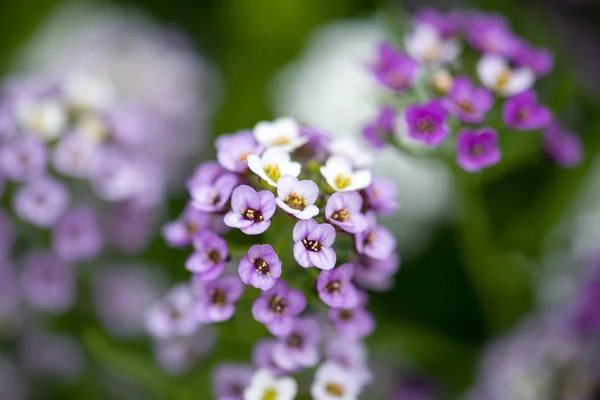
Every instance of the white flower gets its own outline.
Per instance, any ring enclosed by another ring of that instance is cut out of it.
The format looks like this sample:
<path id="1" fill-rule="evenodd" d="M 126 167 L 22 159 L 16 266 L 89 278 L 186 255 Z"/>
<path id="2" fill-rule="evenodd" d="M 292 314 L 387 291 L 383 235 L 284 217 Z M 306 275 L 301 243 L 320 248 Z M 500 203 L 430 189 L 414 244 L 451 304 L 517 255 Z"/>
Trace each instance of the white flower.
<path id="1" fill-rule="evenodd" d="M 256 140 L 262 145 L 268 148 L 275 147 L 287 152 L 291 152 L 308 141 L 306 137 L 301 136 L 300 128 L 297 122 L 291 118 L 281 118 L 272 122 L 264 121 L 257 123 L 253 131 Z"/>
<path id="2" fill-rule="evenodd" d="M 23 130 L 37 135 L 41 138 L 49 141 L 58 138 L 63 132 L 67 120 L 65 111 L 63 107 L 59 102 L 47 100 L 38 102 L 34 101 L 24 102 L 18 105 L 16 112 L 17 120 L 20 126 Z"/>
<path id="3" fill-rule="evenodd" d="M 353 400 L 357 399 L 360 392 L 360 388 L 356 379 L 349 371 L 334 363 L 326 362 L 319 367 L 315 374 L 315 378 L 311 388 L 311 394 L 315 400 Z"/>
<path id="4" fill-rule="evenodd" d="M 292 377 L 280 377 L 278 378 L 270 374 L 267 370 L 261 369 L 254 373 L 249 386 L 244 390 L 244 400 L 263 400 L 267 399 L 272 400 L 293 400 L 296 398 L 297 388 L 297 383 Z"/>
<path id="5" fill-rule="evenodd" d="M 365 146 L 361 146 L 358 141 L 351 138 L 339 138 L 331 142 L 328 147 L 332 155 L 344 156 L 349 159 L 354 168 L 367 168 L 372 166 L 373 162 L 373 155 Z"/>
<path id="6" fill-rule="evenodd" d="M 428 25 L 421 24 L 416 26 L 414 30 L 405 37 L 405 46 L 408 54 L 417 60 L 425 63 L 438 64 L 443 64 L 450 63 L 456 59 L 460 52 L 460 44 L 454 39 L 445 39 L 440 36 L 437 30 Z"/>
<path id="7" fill-rule="evenodd" d="M 372 183 L 372 174 L 370 170 L 365 169 L 354 171 L 348 159 L 342 156 L 332 156 L 326 161 L 325 165 L 320 168 L 321 173 L 331 187 L 339 192 L 364 189 Z"/>
<path id="8" fill-rule="evenodd" d="M 283 175 L 277 184 L 277 195 L 276 202 L 281 209 L 299 219 L 311 219 L 319 213 L 319 208 L 314 204 L 318 197 L 319 193 L 319 188 L 315 182 L 308 180 L 299 181 L 297 178 L 287 175 Z"/>
<path id="9" fill-rule="evenodd" d="M 278 148 L 272 148 L 267 150 L 260 156 L 254 154 L 248 155 L 247 160 L 249 169 L 273 186 L 277 186 L 277 183 L 280 177 L 284 175 L 289 175 L 296 178 L 300 173 L 301 169 L 301 165 L 298 163 L 291 160 L 290 154 Z"/>
<path id="10" fill-rule="evenodd" d="M 477 72 L 480 80 L 485 87 L 494 91 L 501 96 L 508 97 L 524 92 L 532 86 L 535 80 L 535 75 L 530 69 L 522 68 L 511 69 L 503 58 L 497 55 L 484 55 L 479 61 L 477 65 Z"/>
<path id="11" fill-rule="evenodd" d="M 65 91 L 65 98 L 69 105 L 78 109 L 96 109 L 107 105 L 114 97 L 115 90 L 110 81 L 104 79 L 97 75 L 85 72 L 75 72 L 69 76 L 64 87 Z"/>

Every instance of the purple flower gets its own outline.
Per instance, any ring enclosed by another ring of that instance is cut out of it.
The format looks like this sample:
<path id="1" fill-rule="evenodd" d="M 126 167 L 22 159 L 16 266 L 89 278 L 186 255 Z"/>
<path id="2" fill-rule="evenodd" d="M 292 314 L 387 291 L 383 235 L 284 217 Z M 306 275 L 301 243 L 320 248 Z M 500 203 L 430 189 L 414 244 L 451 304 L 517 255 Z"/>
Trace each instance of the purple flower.
<path id="1" fill-rule="evenodd" d="M 189 180 L 194 183 L 188 185 L 188 189 L 190 193 L 192 200 L 191 204 L 199 210 L 209 212 L 221 211 L 229 200 L 233 190 L 238 184 L 238 179 L 235 174 L 227 172 L 222 172 L 213 181 L 200 183 L 196 180 Z"/>
<path id="2" fill-rule="evenodd" d="M 381 149 L 385 147 L 387 142 L 387 138 L 391 137 L 394 133 L 395 127 L 395 122 L 396 114 L 394 109 L 386 106 L 381 108 L 375 120 L 365 126 L 362 131 L 363 136 L 370 145 L 377 149 Z"/>
<path id="3" fill-rule="evenodd" d="M 472 13 L 465 22 L 464 26 L 466 30 L 466 40 L 471 46 L 481 53 L 497 54 L 506 57 L 512 57 L 517 49 L 518 44 L 518 40 L 512 32 L 505 19 L 497 14 Z"/>
<path id="4" fill-rule="evenodd" d="M 267 230 L 271 223 L 270 219 L 274 214 L 276 207 L 275 196 L 268 190 L 257 192 L 249 186 L 245 185 L 239 185 L 233 192 L 231 200 L 232 211 L 227 213 L 224 218 L 224 222 L 228 227 L 238 228 L 247 235 L 256 235 L 262 233 Z"/>
<path id="5" fill-rule="evenodd" d="M 319 345 L 321 328 L 319 323 L 315 318 L 309 317 L 299 317 L 294 320 L 293 327 L 290 333 L 279 338 L 273 348 L 273 361 L 287 371 L 301 370 L 315 366 L 319 360 Z"/>
<path id="6" fill-rule="evenodd" d="M 360 386 L 367 384 L 373 378 L 367 367 L 366 352 L 364 344 L 360 341 L 350 340 L 338 336 L 329 339 L 325 347 L 325 359 L 342 367 L 346 370 L 352 373 L 353 377 L 356 379 Z"/>
<path id="7" fill-rule="evenodd" d="M 255 300 L 252 307 L 252 312 L 255 319 L 259 322 L 265 324 L 270 333 L 276 336 L 284 336 L 289 334 L 293 328 L 294 322 L 294 318 L 304 310 L 306 306 L 306 299 L 301 291 L 294 289 L 290 289 L 284 281 L 279 279 L 271 289 L 262 293 L 261 297 Z"/>
<path id="8" fill-rule="evenodd" d="M 447 100 L 444 104 L 450 113 L 458 117 L 462 122 L 469 123 L 481 123 L 484 119 L 486 114 L 493 105 L 494 98 L 492 94 L 484 88 L 474 86 L 468 78 L 463 76 L 458 76 L 454 81 L 451 89 L 447 96 Z"/>
<path id="9" fill-rule="evenodd" d="M 231 364 L 220 364 L 213 370 L 213 395 L 216 400 L 243 400 L 244 391 L 249 384 L 253 374 L 253 369 L 251 365 Z"/>
<path id="10" fill-rule="evenodd" d="M 22 136 L 7 145 L 0 151 L 0 170 L 8 179 L 20 181 L 29 180 L 42 176 L 46 169 L 47 157 L 47 153 L 45 144 L 37 138 L 30 136 Z"/>
<path id="11" fill-rule="evenodd" d="M 545 151 L 552 160 L 557 164 L 566 168 L 571 168 L 579 165 L 583 157 L 583 150 L 581 141 L 578 136 L 567 130 L 557 120 L 553 120 L 543 132 L 543 146 Z"/>
<path id="12" fill-rule="evenodd" d="M 261 149 L 251 130 L 245 130 L 232 134 L 219 136 L 215 143 L 217 151 L 217 158 L 220 165 L 227 170 L 234 172 L 243 172 L 248 168 L 247 159 L 248 155 L 261 153 Z"/>
<path id="13" fill-rule="evenodd" d="M 553 69 L 554 63 L 553 55 L 547 48 L 536 48 L 524 41 L 520 41 L 517 47 L 513 60 L 516 66 L 529 68 L 531 70 L 535 73 L 538 78 L 546 75 Z"/>
<path id="14" fill-rule="evenodd" d="M 180 218 L 165 225 L 162 230 L 162 234 L 170 247 L 185 247 L 191 245 L 194 236 L 200 231 L 208 228 L 209 220 L 211 214 L 198 210 L 191 206 L 187 206 Z"/>
<path id="15" fill-rule="evenodd" d="M 63 381 L 73 383 L 83 370 L 85 361 L 83 352 L 78 342 L 74 339 L 68 336 L 61 336 L 40 331 L 30 331 L 21 341 L 19 350 L 21 363 L 23 367 L 29 374 L 40 378 L 53 379 L 57 378 Z"/>
<path id="16" fill-rule="evenodd" d="M 20 281 L 23 295 L 26 301 L 34 308 L 44 311 L 56 313 L 61 313 L 69 309 L 74 304 L 76 287 L 75 284 L 75 273 L 72 267 L 51 253 L 42 251 L 29 254 L 25 257 L 22 263 Z"/>
<path id="17" fill-rule="evenodd" d="M 399 207 L 398 200 L 398 187 L 393 181 L 383 178 L 375 178 L 370 186 L 363 190 L 363 194 L 365 199 L 366 207 L 382 215 L 389 215 L 396 211 Z"/>
<path id="18" fill-rule="evenodd" d="M 366 303 L 367 297 L 365 292 L 358 292 L 359 302 L 355 307 L 345 308 L 329 308 L 329 319 L 339 334 L 344 337 L 353 340 L 359 340 L 367 336 L 373 332 L 375 326 L 375 322 L 373 316 L 366 308 Z"/>
<path id="19" fill-rule="evenodd" d="M 43 178 L 25 184 L 15 195 L 13 199 L 13 204 L 16 214 L 22 219 L 35 225 L 42 227 L 49 227 L 53 225 L 63 213 L 66 209 L 70 200 L 70 196 L 65 186 L 57 181 L 49 178 Z"/>
<path id="20" fill-rule="evenodd" d="M 433 8 L 426 7 L 421 9 L 414 14 L 413 19 L 419 24 L 429 25 L 437 31 L 441 36 L 445 38 L 457 35 L 460 29 L 460 15 L 456 12 L 452 12 L 444 14 Z"/>
<path id="21" fill-rule="evenodd" d="M 378 225 L 374 212 L 369 212 L 366 214 L 368 223 L 367 228 L 363 231 L 355 235 L 355 245 L 356 249 L 359 254 L 368 256 L 375 259 L 384 260 L 388 258 L 396 248 L 396 241 L 393 235 L 385 228 Z"/>
<path id="22" fill-rule="evenodd" d="M 314 219 L 308 220 L 301 220 L 297 222 L 293 230 L 293 238 L 295 242 L 293 250 L 295 258 L 299 265 L 305 268 L 316 267 L 325 270 L 330 270 L 335 266 L 336 260 L 336 253 L 331 247 L 335 240 L 336 235 L 334 227 L 328 224 L 318 224 Z"/>
<path id="23" fill-rule="evenodd" d="M 193 239 L 194 252 L 186 261 L 185 266 L 189 271 L 194 272 L 197 278 L 203 280 L 214 280 L 221 274 L 228 260 L 229 255 L 226 241 L 222 238 L 213 232 L 208 230 L 203 230 L 196 235 Z"/>
<path id="24" fill-rule="evenodd" d="M 193 187 L 211 184 L 221 175 L 226 171 L 217 162 L 211 161 L 201 163 L 195 170 L 191 177 L 187 180 L 186 185 L 188 188 Z"/>
<path id="25" fill-rule="evenodd" d="M 235 311 L 235 304 L 244 292 L 244 285 L 238 277 L 233 275 L 226 275 L 212 281 L 203 281 L 195 276 L 192 283 L 198 296 L 195 313 L 198 320 L 202 323 L 207 323 L 220 322 L 228 320 L 232 317 Z"/>
<path id="26" fill-rule="evenodd" d="M 508 127 L 520 130 L 533 130 L 540 129 L 548 125 L 552 119 L 552 115 L 550 111 L 547 107 L 543 106 L 537 102 L 537 97 L 534 91 L 528 90 L 509 99 L 504 103 L 503 110 L 503 121 Z"/>
<path id="27" fill-rule="evenodd" d="M 272 374 L 278 376 L 286 374 L 294 371 L 285 370 L 275 362 L 273 355 L 274 347 L 275 349 L 276 340 L 270 338 L 260 340 L 255 343 L 252 352 L 252 360 L 253 364 L 260 368 L 268 370 Z"/>
<path id="28" fill-rule="evenodd" d="M 288 175 L 284 175 L 277 181 L 277 192 L 278 196 L 275 200 L 278 206 L 287 213 L 294 216 L 299 219 L 311 219 L 319 213 L 319 209 L 315 204 L 319 194 L 319 189 L 316 183 L 310 180 L 306 180 L 300 181 L 295 177 Z"/>
<path id="29" fill-rule="evenodd" d="M 111 206 L 106 216 L 106 240 L 113 246 L 124 252 L 132 254 L 141 251 L 153 236 L 155 221 L 158 216 L 154 208 L 142 207 L 131 201 L 127 201 L 117 203 Z"/>
<path id="30" fill-rule="evenodd" d="M 366 217 L 361 212 L 363 200 L 359 193 L 354 190 L 349 192 L 335 193 L 328 199 L 325 211 L 326 219 L 332 224 L 349 233 L 357 233 L 363 231 L 367 225 Z"/>
<path id="31" fill-rule="evenodd" d="M 600 312 L 598 309 L 598 305 L 600 301 L 600 280 L 596 279 L 586 283 L 581 289 L 577 296 L 574 306 L 573 315 L 573 326 L 578 334 L 591 335 L 597 334 L 600 330 Z"/>
<path id="32" fill-rule="evenodd" d="M 194 314 L 194 297 L 189 285 L 181 284 L 171 289 L 164 298 L 155 303 L 149 307 L 145 314 L 145 324 L 148 331 L 154 338 L 163 339 L 179 336 L 189 336 L 198 330 L 199 324 Z"/>
<path id="33" fill-rule="evenodd" d="M 317 290 L 322 301 L 329 306 L 335 308 L 352 308 L 358 305 L 360 298 L 357 290 L 351 281 L 354 269 L 352 264 L 344 264 L 332 270 L 321 272 L 317 281 Z"/>
<path id="34" fill-rule="evenodd" d="M 367 289 L 375 291 L 384 291 L 389 290 L 392 285 L 392 280 L 393 276 L 398 270 L 400 266 L 400 258 L 397 253 L 394 252 L 387 258 L 383 260 L 378 260 L 365 256 L 360 257 L 354 264 L 355 268 L 354 279 L 357 284 Z"/>
<path id="35" fill-rule="evenodd" d="M 475 172 L 498 163 L 501 157 L 501 153 L 498 147 L 498 137 L 496 132 L 490 128 L 483 128 L 479 130 L 464 130 L 459 133 L 457 139 L 457 163 L 465 170 L 471 172 Z"/>
<path id="36" fill-rule="evenodd" d="M 394 91 L 401 92 L 409 88 L 413 83 L 417 77 L 419 70 L 419 66 L 418 62 L 414 60 L 407 55 L 397 50 L 389 43 L 381 43 L 378 49 L 377 58 L 371 65 L 371 70 L 378 82 L 382 85 Z"/>
<path id="37" fill-rule="evenodd" d="M 54 252 L 63 259 L 70 262 L 84 261 L 89 261 L 97 256 L 103 247 L 102 235 L 98 221 L 94 212 L 88 207 L 82 206 L 71 210 L 64 214 L 58 221 L 53 231 L 52 242 Z"/>
<path id="38" fill-rule="evenodd" d="M 100 321 L 107 331 L 113 335 L 120 337 L 128 337 L 138 335 L 144 331 L 144 313 L 160 296 L 161 283 L 164 278 L 144 265 L 113 265 L 94 275 L 93 290 L 93 296 L 95 309 Z"/>
<path id="39" fill-rule="evenodd" d="M 95 158 L 98 151 L 98 145 L 90 140 L 77 134 L 67 134 L 55 145 L 52 157 L 52 162 L 55 169 L 62 174 L 71 177 L 84 178 L 89 176 L 92 170 L 93 164 L 98 161 Z"/>
<path id="40" fill-rule="evenodd" d="M 249 249 L 248 253 L 240 262 L 238 268 L 239 275 L 245 284 L 251 285 L 264 291 L 272 288 L 277 280 L 281 276 L 282 268 L 282 264 L 274 250 L 270 245 L 254 245 Z"/>
<path id="41" fill-rule="evenodd" d="M 405 116 L 408 127 L 408 136 L 413 139 L 420 141 L 430 147 L 434 147 L 438 145 L 445 139 L 449 132 L 445 122 L 447 111 L 439 100 L 433 100 L 428 103 L 422 105 L 416 104 L 411 105 L 406 108 Z"/>

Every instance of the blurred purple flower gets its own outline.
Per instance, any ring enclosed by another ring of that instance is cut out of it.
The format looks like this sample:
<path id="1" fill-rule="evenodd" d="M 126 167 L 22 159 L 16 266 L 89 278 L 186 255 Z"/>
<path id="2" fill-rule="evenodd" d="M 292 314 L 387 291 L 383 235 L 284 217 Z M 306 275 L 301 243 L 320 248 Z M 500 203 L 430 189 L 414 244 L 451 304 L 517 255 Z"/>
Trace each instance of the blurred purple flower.
<path id="1" fill-rule="evenodd" d="M 320 299 L 329 306 L 335 308 L 352 308 L 358 305 L 360 300 L 359 293 L 351 281 L 353 276 L 354 269 L 352 264 L 343 264 L 336 268 L 329 271 L 322 271 L 320 274 L 316 284 Z"/>
<path id="2" fill-rule="evenodd" d="M 475 172 L 498 163 L 501 157 L 501 153 L 498 144 L 498 137 L 496 132 L 490 128 L 483 128 L 479 130 L 464 130 L 459 133 L 457 139 L 457 163 L 465 170 L 471 172 Z"/>
<path id="3" fill-rule="evenodd" d="M 386 106 L 381 108 L 377 116 L 374 120 L 363 127 L 362 134 L 365 140 L 373 147 L 377 149 L 385 148 L 387 143 L 387 139 L 393 136 L 395 129 L 396 117 L 396 113 L 394 109 Z"/>
<path id="4" fill-rule="evenodd" d="M 319 360 L 319 345 L 321 333 L 321 328 L 319 323 L 314 317 L 299 317 L 294 320 L 292 329 L 289 334 L 279 337 L 273 348 L 273 352 L 272 356 L 275 363 L 286 371 L 292 371 L 315 366 Z"/>
<path id="5" fill-rule="evenodd" d="M 373 61 L 370 68 L 376 79 L 381 85 L 394 91 L 401 92 L 407 90 L 413 83 L 416 79 L 419 72 L 419 64 L 409 56 L 397 50 L 389 43 L 381 43 L 378 48 L 376 60 Z"/>
<path id="6" fill-rule="evenodd" d="M 303 311 L 306 307 L 306 299 L 304 295 L 301 291 L 294 289 L 290 289 L 285 281 L 279 279 L 272 288 L 262 293 L 260 297 L 254 301 L 252 308 L 252 314 L 257 321 L 263 323 L 272 334 L 276 336 L 284 336 L 289 334 L 293 329 L 295 317 Z"/>
<path id="7" fill-rule="evenodd" d="M 374 211 L 379 214 L 386 216 L 391 214 L 397 210 L 399 206 L 398 201 L 398 186 L 391 180 L 383 178 L 375 178 L 370 186 L 364 189 L 363 193 L 364 195 L 366 208 Z"/>
<path id="8" fill-rule="evenodd" d="M 289 371 L 284 369 L 276 363 L 273 356 L 276 340 L 271 338 L 266 339 L 261 339 L 254 343 L 252 354 L 252 360 L 253 364 L 260 368 L 268 370 L 272 374 L 278 376 L 297 371 Z"/>
<path id="9" fill-rule="evenodd" d="M 70 194 L 63 184 L 50 178 L 42 178 L 23 185 L 13 197 L 13 204 L 16 214 L 22 219 L 35 225 L 42 227 L 51 227 L 67 209 L 70 199 Z"/>
<path id="10" fill-rule="evenodd" d="M 36 137 L 24 135 L 5 145 L 0 151 L 0 170 L 5 177 L 12 180 L 21 181 L 26 181 L 41 177 L 45 173 L 47 161 L 47 154 L 46 145 Z"/>
<path id="11" fill-rule="evenodd" d="M 458 117 L 462 122 L 469 123 L 481 123 L 485 119 L 486 113 L 490 110 L 493 105 L 494 99 L 493 95 L 487 90 L 481 87 L 474 86 L 468 78 L 464 76 L 460 76 L 455 78 L 452 86 L 447 96 L 447 100 L 444 104 L 450 113 Z"/>
<path id="12" fill-rule="evenodd" d="M 367 289 L 375 291 L 385 291 L 390 289 L 393 283 L 393 278 L 400 266 L 400 257 L 396 252 L 392 252 L 390 256 L 382 261 L 365 256 L 360 257 L 354 264 L 355 268 L 354 275 L 354 280 L 361 286 Z"/>
<path id="13" fill-rule="evenodd" d="M 447 111 L 439 100 L 433 100 L 424 104 L 412 104 L 406 108 L 405 117 L 408 128 L 408 136 L 413 139 L 421 142 L 430 147 L 434 147 L 440 144 L 445 139 L 449 132 L 445 120 L 447 115 Z"/>
<path id="14" fill-rule="evenodd" d="M 368 223 L 367 228 L 363 231 L 355 235 L 355 246 L 358 253 L 379 260 L 384 260 L 388 258 L 396 248 L 396 240 L 392 234 L 385 228 L 377 224 L 377 220 L 373 211 L 369 211 L 366 215 Z"/>
<path id="15" fill-rule="evenodd" d="M 261 154 L 261 148 L 255 138 L 252 130 L 245 130 L 233 134 L 225 135 L 221 135 L 216 139 L 215 146 L 217 150 L 217 158 L 220 165 L 227 170 L 234 172 L 243 172 L 248 169 L 247 156 L 251 154 Z"/>
<path id="16" fill-rule="evenodd" d="M 557 164 L 566 168 L 572 168 L 579 165 L 583 157 L 583 146 L 579 137 L 564 128 L 557 120 L 553 120 L 546 128 L 543 132 L 543 147 L 548 156 Z"/>
<path id="17" fill-rule="evenodd" d="M 229 258 L 228 248 L 225 240 L 213 232 L 208 230 L 203 230 L 195 235 L 193 242 L 194 252 L 188 258 L 185 263 L 185 268 L 194 273 L 197 278 L 203 280 L 214 280 L 222 273 Z"/>
<path id="18" fill-rule="evenodd" d="M 504 103 L 503 110 L 503 121 L 508 127 L 519 130 L 535 130 L 540 129 L 548 125 L 552 118 L 552 114 L 548 108 L 538 103 L 536 94 L 533 90 L 528 90 L 509 99 Z"/>
<path id="19" fill-rule="evenodd" d="M 213 395 L 216 400 L 243 400 L 244 391 L 249 384 L 253 374 L 253 369 L 251 365 L 235 364 L 227 364 L 223 363 L 218 365 L 217 365 L 213 371 Z"/>
<path id="20" fill-rule="evenodd" d="M 59 219 L 53 231 L 52 242 L 52 246 L 55 253 L 63 259 L 70 262 L 85 261 L 91 260 L 99 254 L 103 245 L 102 235 L 97 218 L 93 210 L 89 207 L 85 206 L 81 206 L 68 211 Z"/>
<path id="21" fill-rule="evenodd" d="M 196 364 L 201 361 L 205 360 L 211 351 L 216 341 L 216 336 L 211 329 L 200 329 L 192 335 L 163 339 L 156 342 L 154 348 L 154 354 L 161 367 L 167 372 L 171 374 L 181 374 L 186 372 Z"/>
<path id="22" fill-rule="evenodd" d="M 244 284 L 237 276 L 231 275 L 226 275 L 211 281 L 204 281 L 194 276 L 192 285 L 197 296 L 195 310 L 196 318 L 203 323 L 209 323 L 220 322 L 228 320 L 232 317 L 235 311 L 235 304 L 240 298 L 244 290 Z"/>
<path id="23" fill-rule="evenodd" d="M 367 310 L 366 305 L 367 296 L 365 292 L 359 291 L 358 296 L 359 300 L 357 305 L 353 307 L 335 308 L 330 308 L 328 316 L 330 321 L 333 325 L 340 336 L 353 340 L 359 340 L 372 333 L 375 327 L 375 321 L 373 315 Z"/>
<path id="24" fill-rule="evenodd" d="M 145 326 L 149 333 L 154 337 L 160 339 L 164 339 L 176 336 L 187 336 L 193 334 L 199 328 L 199 324 L 194 314 L 195 300 L 189 285 L 181 284 L 173 288 L 161 299 L 150 306 L 145 313 Z"/>

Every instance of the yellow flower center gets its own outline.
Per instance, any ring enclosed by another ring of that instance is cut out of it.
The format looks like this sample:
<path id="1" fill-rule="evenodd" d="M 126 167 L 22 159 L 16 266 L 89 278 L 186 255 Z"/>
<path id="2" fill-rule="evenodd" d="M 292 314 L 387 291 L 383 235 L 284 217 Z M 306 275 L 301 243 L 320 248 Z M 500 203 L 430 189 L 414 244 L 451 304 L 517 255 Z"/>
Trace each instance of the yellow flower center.
<path id="1" fill-rule="evenodd" d="M 344 391 L 343 387 L 336 383 L 331 382 L 326 384 L 325 389 L 327 393 L 333 396 L 339 397 L 343 397 L 344 395 Z"/>
<path id="2" fill-rule="evenodd" d="M 293 209 L 303 211 L 307 204 L 306 200 L 304 200 L 302 195 L 298 195 L 297 192 L 293 192 L 288 196 L 286 197 L 284 201 L 286 205 Z"/>
<path id="3" fill-rule="evenodd" d="M 343 189 L 351 185 L 351 178 L 340 173 L 341 174 L 336 175 L 335 179 L 334 180 L 335 184 L 338 189 Z"/>
<path id="4" fill-rule="evenodd" d="M 280 135 L 271 142 L 271 145 L 275 146 L 279 146 L 287 144 L 290 142 L 290 138 L 288 136 L 284 135 Z"/>
<path id="5" fill-rule="evenodd" d="M 278 393 L 276 389 L 272 387 L 269 387 L 264 393 L 262 400 L 276 400 L 278 395 Z"/>
<path id="6" fill-rule="evenodd" d="M 267 164 L 264 170 L 265 173 L 272 181 L 277 182 L 281 176 L 280 167 L 279 169 L 279 164 Z"/>
<path id="7" fill-rule="evenodd" d="M 500 74 L 497 79 L 496 86 L 497 89 L 500 90 L 506 87 L 506 86 L 510 80 L 511 76 L 511 72 L 510 70 L 506 68 Z"/>
<path id="8" fill-rule="evenodd" d="M 345 208 L 342 209 L 335 212 L 331 215 L 331 219 L 332 219 L 336 221 L 344 223 L 347 222 L 347 221 L 350 216 L 347 209 Z"/>
<path id="9" fill-rule="evenodd" d="M 253 153 L 249 152 L 245 152 L 241 154 L 239 158 L 239 161 L 246 161 L 248 156 Z"/>

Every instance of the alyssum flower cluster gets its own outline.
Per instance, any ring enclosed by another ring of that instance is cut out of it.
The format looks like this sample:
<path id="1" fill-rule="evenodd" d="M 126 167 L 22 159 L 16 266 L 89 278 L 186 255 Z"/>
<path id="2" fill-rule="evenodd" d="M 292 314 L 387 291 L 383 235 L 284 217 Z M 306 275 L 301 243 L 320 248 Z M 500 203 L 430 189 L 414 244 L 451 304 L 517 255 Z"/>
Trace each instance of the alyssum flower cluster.
<path id="1" fill-rule="evenodd" d="M 187 184 L 191 199 L 183 215 L 165 226 L 162 234 L 173 247 L 194 247 L 184 266 L 193 274 L 191 283 L 178 286 L 147 311 L 147 328 L 160 344 L 204 333 L 200 326 L 232 319 L 238 301 L 249 294 L 253 298 L 252 316 L 275 337 L 256 342 L 253 353 L 255 372 L 251 366 L 225 365 L 215 371 L 215 397 L 221 399 L 294 399 L 297 391 L 296 381 L 289 376 L 323 362 L 318 368 L 310 390 L 315 399 L 356 398 L 369 379 L 361 339 L 372 332 L 375 320 L 366 307 L 367 293 L 356 286 L 378 290 L 386 289 L 399 264 L 395 239 L 389 231 L 378 224 L 376 215 L 393 212 L 397 207 L 397 190 L 389 181 L 375 178 L 361 149 L 351 142 L 334 140 L 287 117 L 270 122 L 260 122 L 253 129 L 219 137 L 216 142 L 217 162 L 205 162 L 199 166 Z M 323 358 L 322 342 L 327 342 Z M 231 274 L 230 267 L 238 269 Z"/>
<path id="2" fill-rule="evenodd" d="M 412 17 L 412 29 L 403 39 L 404 51 L 390 43 L 382 43 L 369 67 L 376 81 L 391 94 L 375 119 L 364 127 L 363 136 L 373 147 L 380 148 L 389 143 L 402 147 L 416 142 L 427 147 L 437 147 L 443 144 L 453 132 L 457 132 L 455 143 L 457 163 L 466 171 L 478 171 L 496 164 L 502 157 L 501 145 L 502 137 L 494 127 L 496 116 L 500 114 L 504 126 L 497 126 L 502 131 L 542 131 L 543 148 L 549 157 L 562 166 L 569 167 L 579 164 L 582 151 L 578 137 L 566 130 L 548 108 L 541 102 L 532 87 L 538 79 L 548 74 L 553 69 L 553 56 L 548 50 L 535 47 L 516 35 L 502 16 L 471 11 L 454 11 L 444 14 L 432 9 L 424 9 Z M 394 136 L 395 132 L 402 137 L 400 142 Z"/>

